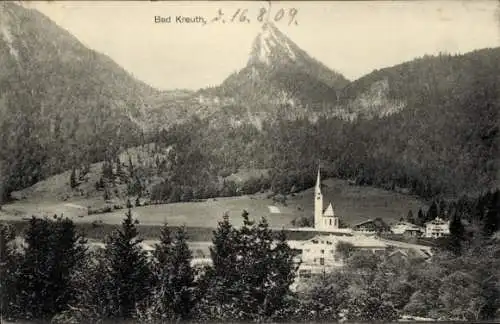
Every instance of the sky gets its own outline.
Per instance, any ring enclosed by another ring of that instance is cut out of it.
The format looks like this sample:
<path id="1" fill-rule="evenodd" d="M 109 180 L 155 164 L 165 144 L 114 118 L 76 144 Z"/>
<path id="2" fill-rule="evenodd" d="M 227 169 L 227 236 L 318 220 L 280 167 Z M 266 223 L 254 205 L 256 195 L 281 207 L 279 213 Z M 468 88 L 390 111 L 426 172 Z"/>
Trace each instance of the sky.
<path id="1" fill-rule="evenodd" d="M 260 8 L 270 10 L 269 20 L 279 18 L 281 8 L 286 14 L 274 24 L 284 33 L 309 54 L 352 81 L 374 70 L 398 64 L 427 54 L 452 53 L 464 53 L 475 49 L 500 46 L 500 14 L 498 1 L 449 1 L 323 1 L 263 2 L 197 1 L 167 2 L 95 1 L 32 2 L 28 6 L 37 9 L 78 38 L 84 45 L 107 55 L 137 78 L 159 89 L 196 89 L 219 84 L 230 74 L 244 67 L 248 59 L 252 43 L 259 32 L 262 23 L 257 20 Z M 224 15 L 224 23 L 175 23 L 175 16 L 202 17 L 208 21 L 218 16 L 219 8 Z M 249 22 L 228 22 L 238 10 L 245 11 Z M 155 16 L 172 17 L 172 23 L 154 23 Z M 292 18 L 289 11 L 296 8 L 296 15 Z"/>

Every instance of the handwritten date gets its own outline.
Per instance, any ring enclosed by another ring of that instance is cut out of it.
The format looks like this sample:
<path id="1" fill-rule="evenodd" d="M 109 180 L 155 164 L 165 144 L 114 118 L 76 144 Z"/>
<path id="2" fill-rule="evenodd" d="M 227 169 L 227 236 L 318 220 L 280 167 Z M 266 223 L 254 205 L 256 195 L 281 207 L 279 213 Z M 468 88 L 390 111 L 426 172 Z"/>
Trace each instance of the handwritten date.
<path id="1" fill-rule="evenodd" d="M 298 10 L 294 8 L 287 9 L 281 8 L 275 12 L 271 12 L 271 10 L 264 8 L 260 8 L 259 12 L 255 14 L 249 13 L 248 9 L 239 8 L 231 12 L 225 12 L 221 9 L 218 10 L 217 14 L 214 18 L 210 19 L 210 23 L 250 23 L 253 21 L 263 22 L 270 21 L 279 22 L 283 20 L 287 22 L 289 26 L 291 24 L 298 25 L 297 14 L 298 14 Z"/>

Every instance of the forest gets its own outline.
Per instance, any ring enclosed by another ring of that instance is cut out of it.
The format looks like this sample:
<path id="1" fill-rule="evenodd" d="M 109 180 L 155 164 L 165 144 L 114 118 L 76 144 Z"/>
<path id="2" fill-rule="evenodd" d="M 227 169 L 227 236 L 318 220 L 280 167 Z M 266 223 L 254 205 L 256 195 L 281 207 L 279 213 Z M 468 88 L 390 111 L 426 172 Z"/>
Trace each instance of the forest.
<path id="1" fill-rule="evenodd" d="M 41 84 L 31 92 L 26 92 L 14 78 L 0 104 L 4 106 L 5 117 L 2 121 L 2 133 L 10 139 L 0 146 L 0 153 L 3 199 L 8 199 L 11 192 L 31 185 L 55 173 L 100 161 L 114 162 L 117 154 L 126 148 L 153 143 L 162 148 L 175 146 L 176 166 L 169 170 L 165 182 L 174 182 L 176 186 L 198 186 L 196 178 L 205 179 L 207 186 L 215 186 L 217 176 L 235 172 L 241 168 L 260 168 L 271 169 L 271 177 L 265 186 L 280 194 L 305 188 L 311 184 L 311 175 L 320 161 L 327 175 L 351 180 L 362 185 L 370 185 L 415 194 L 426 199 L 455 198 L 465 195 L 476 197 L 498 187 L 496 172 L 499 166 L 498 83 L 500 49 L 485 49 L 462 55 L 443 54 L 435 57 L 428 56 L 388 68 L 375 71 L 346 86 L 339 99 L 339 106 L 345 107 L 373 84 L 381 80 L 387 80 L 389 99 L 405 103 L 405 108 L 388 116 L 367 118 L 360 114 L 355 120 L 346 120 L 326 114 L 314 120 L 300 113 L 297 108 L 271 103 L 261 109 L 275 111 L 274 117 L 248 120 L 241 112 L 254 111 L 250 103 L 235 107 L 220 107 L 220 113 L 225 111 L 228 116 L 215 113 L 203 119 L 193 117 L 169 127 L 141 132 L 135 127 L 129 127 L 130 121 L 121 121 L 116 112 L 103 101 L 94 120 L 89 120 L 75 113 L 69 118 L 44 116 L 44 107 L 40 100 L 43 95 L 45 84 Z M 160 194 L 157 200 L 167 201 L 170 195 Z M 180 179 L 185 174 L 192 174 L 192 179 Z M 23 76 L 35 82 L 36 75 Z M 156 174 L 162 172 L 162 166 L 157 166 Z"/>

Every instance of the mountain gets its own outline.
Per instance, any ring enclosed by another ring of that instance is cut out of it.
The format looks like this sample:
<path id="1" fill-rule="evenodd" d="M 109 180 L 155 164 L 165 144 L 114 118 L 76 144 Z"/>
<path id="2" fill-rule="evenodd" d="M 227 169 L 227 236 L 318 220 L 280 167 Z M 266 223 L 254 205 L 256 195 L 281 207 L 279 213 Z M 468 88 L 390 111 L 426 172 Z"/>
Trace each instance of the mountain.
<path id="1" fill-rule="evenodd" d="M 258 130 L 243 122 L 204 132 L 198 136 L 207 154 L 212 154 L 224 169 L 235 170 L 255 167 L 275 170 L 271 187 L 287 193 L 293 188 L 304 188 L 320 159 L 330 170 L 329 175 L 346 179 L 362 185 L 371 185 L 432 198 L 437 196 L 454 197 L 462 195 L 475 195 L 500 187 L 500 48 L 491 48 L 458 55 L 427 56 L 375 71 L 347 85 L 339 95 L 339 105 L 365 112 L 352 120 L 323 116 L 314 121 L 305 118 L 291 119 L 282 114 L 275 119 L 265 119 Z M 248 114 L 246 107 L 234 105 L 222 110 L 226 116 L 224 120 Z M 369 103 L 372 110 L 364 110 Z"/>
<path id="2" fill-rule="evenodd" d="M 166 91 L 154 96 L 150 102 L 148 113 L 148 123 L 151 128 L 167 128 L 176 123 L 189 121 L 193 116 L 210 120 L 210 127 L 217 128 L 240 125 L 249 123 L 261 129 L 263 120 L 272 119 L 279 115 L 292 119 L 306 116 L 313 119 L 322 114 L 331 115 L 346 114 L 336 105 L 338 94 L 349 82 L 346 78 L 310 56 L 277 28 L 274 24 L 268 22 L 263 24 L 251 47 L 247 64 L 240 70 L 227 77 L 220 85 L 192 92 L 186 91 Z"/>
<path id="3" fill-rule="evenodd" d="M 226 79 L 220 86 L 194 91 L 157 91 L 137 80 L 107 57 L 87 48 L 40 13 L 9 2 L 0 3 L 0 134 L 3 139 L 0 145 L 0 191 L 7 192 L 26 187 L 50 175 L 99 161 L 114 159 L 123 148 L 144 143 L 143 131 L 167 128 L 148 138 L 170 154 L 176 162 L 156 161 L 148 172 L 163 177 L 166 185 L 175 186 L 172 195 L 192 189 L 210 191 L 209 185 L 223 175 L 242 169 L 272 169 L 269 186 L 281 192 L 306 188 L 319 160 L 328 165 L 331 176 L 354 180 L 358 184 L 374 185 L 395 190 L 403 189 L 427 198 L 440 194 L 453 195 L 476 193 L 498 185 L 499 175 L 500 48 L 484 49 L 461 55 L 428 56 L 373 72 L 351 83 L 309 56 L 273 25 L 265 24 L 255 40 L 246 66 Z"/>
<path id="4" fill-rule="evenodd" d="M 0 163 L 4 162 L 0 174 L 6 187 L 5 192 L 29 185 L 46 176 L 66 169 L 77 164 L 102 160 L 106 154 L 137 139 L 142 131 L 147 110 L 146 100 L 158 92 L 136 79 L 108 57 L 87 48 L 68 32 L 37 11 L 12 2 L 1 2 L 0 7 L 0 130 L 3 140 L 0 146 Z"/>
<path id="5" fill-rule="evenodd" d="M 351 83 L 343 89 L 339 99 L 341 105 L 352 105 L 353 109 L 366 109 L 361 103 L 371 104 L 373 118 L 360 118 L 350 123 L 342 123 L 332 120 L 318 123 L 315 141 L 326 147 L 321 154 L 336 165 L 342 177 L 357 179 L 358 183 L 388 187 L 404 187 L 423 197 L 432 197 L 439 194 L 449 195 L 478 194 L 485 190 L 497 188 L 500 184 L 500 48 L 489 48 L 458 55 L 443 54 L 436 56 L 427 56 L 375 71 Z M 296 156 L 307 156 L 309 151 L 307 141 L 303 141 L 304 148 L 297 153 L 297 140 L 281 150 L 294 150 Z M 293 156 L 285 156 L 282 160 L 291 160 Z"/>
<path id="6" fill-rule="evenodd" d="M 231 99 L 229 105 L 235 106 L 237 115 L 241 107 L 251 115 L 262 113 L 266 115 L 276 115 L 278 105 L 291 107 L 290 117 L 293 118 L 305 113 L 304 108 L 308 111 L 319 111 L 331 109 L 335 104 L 338 92 L 350 82 L 339 73 L 333 71 L 309 55 L 271 23 L 263 23 L 262 29 L 255 39 L 253 43 L 247 64 L 242 69 L 226 78 L 220 86 L 202 91 L 202 95 L 220 98 Z"/>
<path id="7" fill-rule="evenodd" d="M 299 72 L 305 73 L 323 83 L 330 88 L 336 90 L 340 90 L 350 82 L 339 73 L 330 69 L 320 62 L 310 56 L 277 28 L 272 22 L 263 23 L 262 29 L 254 41 L 247 66 L 251 66 L 258 67 L 264 65 L 275 71 L 288 67 L 292 67 Z"/>

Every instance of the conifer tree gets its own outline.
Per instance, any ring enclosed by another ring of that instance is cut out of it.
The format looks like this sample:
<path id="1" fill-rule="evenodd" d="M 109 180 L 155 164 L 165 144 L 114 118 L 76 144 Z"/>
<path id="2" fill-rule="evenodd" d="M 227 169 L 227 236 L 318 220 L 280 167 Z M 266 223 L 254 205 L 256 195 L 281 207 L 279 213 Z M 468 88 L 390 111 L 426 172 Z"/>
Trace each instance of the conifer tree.
<path id="1" fill-rule="evenodd" d="M 452 218 L 450 222 L 450 235 L 448 243 L 448 247 L 456 256 L 460 255 L 462 251 L 462 247 L 465 240 L 465 229 L 463 224 L 458 214 L 459 213 L 455 213 Z"/>
<path id="2" fill-rule="evenodd" d="M 122 167 L 121 162 L 119 157 L 116 157 L 116 166 L 117 174 L 120 176 L 122 173 Z"/>
<path id="3" fill-rule="evenodd" d="M 289 287 L 294 278 L 293 254 L 286 243 L 284 233 L 280 234 L 278 240 L 274 242 L 272 233 L 266 220 L 262 219 L 258 224 L 251 220 L 245 210 L 243 214 L 243 226 L 237 230 L 232 227 L 226 215 L 215 232 L 213 240 L 214 245 L 211 251 L 213 265 L 208 271 L 210 282 L 202 303 L 209 312 L 209 319 L 238 321 L 276 319 L 281 316 L 289 294 Z"/>
<path id="4" fill-rule="evenodd" d="M 433 201 L 426 214 L 426 218 L 425 216 L 426 221 L 430 221 L 435 219 L 435 218 L 439 216 L 438 206 L 436 202 L 437 201 Z"/>
<path id="5" fill-rule="evenodd" d="M 25 236 L 26 246 L 20 268 L 18 282 L 20 293 L 20 301 L 26 316 L 38 319 L 47 319 L 66 309 L 68 304 L 76 297 L 71 281 L 71 272 L 84 259 L 85 251 L 85 240 L 77 233 L 75 225 L 70 219 L 55 218 L 55 220 L 41 219 L 33 217 L 30 221 Z"/>
<path id="6" fill-rule="evenodd" d="M 421 226 L 423 226 L 424 225 L 426 221 L 424 213 L 422 210 L 423 209 L 419 209 L 417 216 L 416 225 Z"/>
<path id="7" fill-rule="evenodd" d="M 20 310 L 20 306 L 17 302 L 17 296 L 18 294 L 16 284 L 16 275 L 20 257 L 16 250 L 15 241 L 15 231 L 13 227 L 8 225 L 0 224 L 0 319 L 16 316 L 16 311 Z"/>
<path id="8" fill-rule="evenodd" d="M 148 296 L 148 292 L 152 285 L 152 275 L 150 265 L 145 252 L 140 245 L 142 241 L 138 236 L 138 232 L 136 226 L 139 222 L 133 220 L 131 210 L 129 209 L 122 223 L 121 228 L 108 238 L 105 251 L 104 256 L 108 263 L 108 272 L 106 278 L 106 295 L 111 297 L 108 316 L 123 319 L 131 318 L 135 315 L 137 306 Z"/>
<path id="9" fill-rule="evenodd" d="M 77 185 L 76 176 L 76 172 L 74 168 L 73 167 L 71 172 L 70 179 L 70 186 L 71 188 L 75 188 Z"/>
<path id="10" fill-rule="evenodd" d="M 222 221 L 219 223 L 218 228 L 214 232 L 212 242 L 214 246 L 210 248 L 210 252 L 212 261 L 212 266 L 209 270 L 208 274 L 212 275 L 215 285 L 212 291 L 216 302 L 222 303 L 229 302 L 235 297 L 233 290 L 230 289 L 231 285 L 237 280 L 238 274 L 235 270 L 238 268 L 238 247 L 240 238 L 236 230 L 229 221 L 229 216 L 225 214 Z"/>
<path id="11" fill-rule="evenodd" d="M 407 215 L 406 220 L 406 221 L 410 223 L 415 224 L 415 220 L 414 217 L 412 209 L 411 211 L 410 209 Z"/>
<path id="12" fill-rule="evenodd" d="M 491 236 L 494 233 L 500 229 L 500 190 L 496 190 L 496 191 L 490 194 L 487 203 L 485 216 L 483 222 L 483 234 L 487 237 Z"/>
<path id="13" fill-rule="evenodd" d="M 49 259 L 50 253 L 51 230 L 49 221 L 45 219 L 38 219 L 33 217 L 30 221 L 24 237 L 27 245 L 22 262 L 18 279 L 20 295 L 20 302 L 24 307 L 24 315 L 28 318 L 35 318 L 39 319 L 46 318 L 50 318 L 52 314 L 45 314 L 50 310 L 45 307 L 44 302 L 50 293 L 50 275 L 49 265 L 44 262 Z"/>
<path id="14" fill-rule="evenodd" d="M 172 235 L 167 223 L 165 223 L 162 228 L 160 234 L 160 243 L 156 247 L 155 252 L 155 256 L 160 268 L 166 265 L 170 265 L 170 260 L 172 253 L 172 246 L 173 244 Z"/>
<path id="15" fill-rule="evenodd" d="M 171 319 L 180 320 L 187 320 L 190 316 L 191 311 L 194 305 L 194 296 L 193 292 L 194 284 L 194 272 L 191 266 L 192 255 L 187 244 L 186 230 L 183 226 L 177 230 L 174 241 L 170 237 L 170 233 L 166 224 L 162 231 L 160 247 L 159 245 L 157 255 L 159 266 L 159 278 L 160 295 L 156 297 L 161 299 L 162 308 L 165 315 Z"/>
<path id="16" fill-rule="evenodd" d="M 198 284 L 198 302 L 196 306 L 196 315 L 198 320 L 207 321 L 212 321 L 235 320 L 240 319 L 238 310 L 234 304 L 240 294 L 232 287 L 237 281 L 239 277 L 238 270 L 238 242 L 239 238 L 238 233 L 229 220 L 227 212 L 223 217 L 223 221 L 219 221 L 217 229 L 213 232 L 212 243 L 210 250 L 212 265 L 206 268 L 202 277 Z"/>
<path id="17" fill-rule="evenodd" d="M 260 310 L 265 318 L 280 319 L 286 319 L 281 317 L 286 315 L 287 311 L 291 305 L 289 304 L 291 294 L 290 287 L 293 283 L 295 279 L 296 266 L 294 260 L 294 254 L 287 242 L 285 231 L 280 231 L 278 235 L 276 244 L 271 253 L 270 272 L 268 275 L 265 285 L 266 289 L 265 294 L 265 298 Z"/>
<path id="18" fill-rule="evenodd" d="M 453 216 L 451 215 L 447 215 L 447 211 L 448 205 L 445 200 L 440 199 L 438 206 L 438 216 L 439 214 L 441 218 L 448 218 L 445 216 Z"/>

